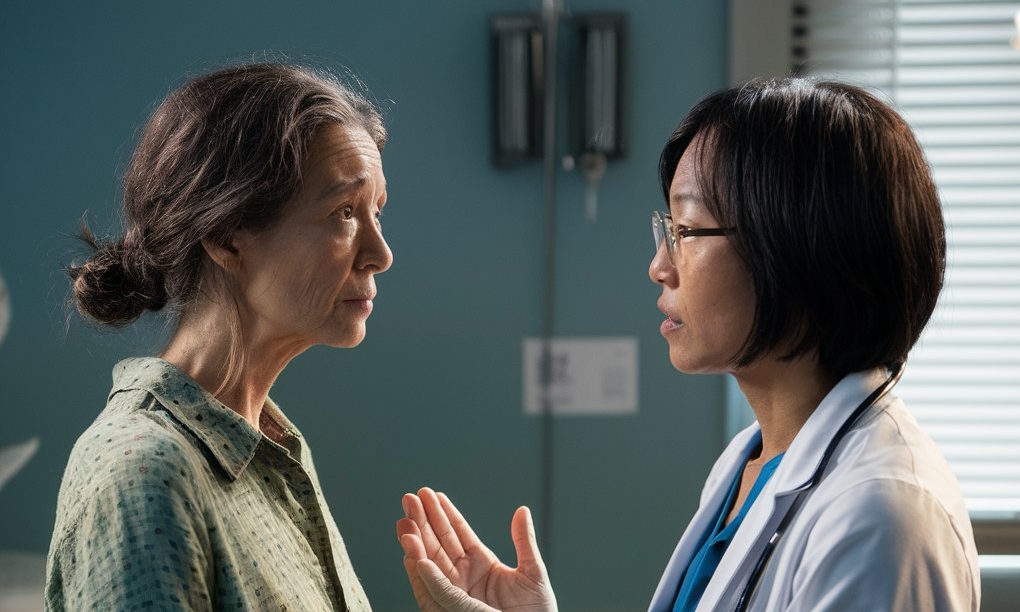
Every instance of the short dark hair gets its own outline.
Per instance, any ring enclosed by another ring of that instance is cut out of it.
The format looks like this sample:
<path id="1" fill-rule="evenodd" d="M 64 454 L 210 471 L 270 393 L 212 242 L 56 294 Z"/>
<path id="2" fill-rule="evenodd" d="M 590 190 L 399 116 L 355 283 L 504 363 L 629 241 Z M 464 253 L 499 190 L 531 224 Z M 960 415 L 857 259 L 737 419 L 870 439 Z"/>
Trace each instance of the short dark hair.
<path id="1" fill-rule="evenodd" d="M 83 237 L 96 251 L 84 262 L 69 266 L 73 296 L 79 311 L 101 324 L 119 326 L 134 322 L 145 310 L 160 310 L 170 302 L 185 307 L 199 290 L 206 258 L 202 240 L 224 245 L 239 230 L 259 231 L 272 227 L 299 186 L 303 161 L 316 132 L 325 125 L 340 124 L 364 128 L 381 151 L 388 137 L 380 115 L 368 99 L 341 82 L 338 76 L 326 70 L 281 63 L 253 63 L 234 66 L 196 77 L 171 93 L 154 111 L 143 130 L 123 179 L 124 235 L 117 239 L 100 243 L 83 224 Z"/>
<path id="2" fill-rule="evenodd" d="M 706 139 L 700 149 L 700 185 L 711 213 L 721 225 L 737 228 L 730 238 L 753 278 L 756 306 L 751 332 L 736 359 L 745 366 L 768 351 L 789 349 L 784 358 L 793 358 L 816 350 L 821 367 L 834 376 L 903 362 L 932 314 L 943 283 L 946 251 L 944 222 L 938 193 L 924 154 L 906 122 L 887 104 L 861 88 L 837 82 L 788 78 L 754 81 L 714 93 L 695 105 L 671 136 L 660 155 L 659 177 L 666 202 L 678 161 L 697 136 Z"/>

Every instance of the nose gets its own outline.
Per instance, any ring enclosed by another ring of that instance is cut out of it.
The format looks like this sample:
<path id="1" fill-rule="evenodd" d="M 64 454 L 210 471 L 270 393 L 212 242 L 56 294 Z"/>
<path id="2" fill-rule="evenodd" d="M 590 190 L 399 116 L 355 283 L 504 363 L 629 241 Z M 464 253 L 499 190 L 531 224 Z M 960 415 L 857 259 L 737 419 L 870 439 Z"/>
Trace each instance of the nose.
<path id="1" fill-rule="evenodd" d="M 664 241 L 658 247 L 650 263 L 648 272 L 650 280 L 654 283 L 659 284 L 665 284 L 671 276 L 677 272 L 670 257 Z"/>
<path id="2" fill-rule="evenodd" d="M 383 235 L 381 226 L 377 223 L 372 223 L 363 231 L 359 251 L 358 267 L 374 273 L 383 273 L 392 265 L 393 255 Z"/>

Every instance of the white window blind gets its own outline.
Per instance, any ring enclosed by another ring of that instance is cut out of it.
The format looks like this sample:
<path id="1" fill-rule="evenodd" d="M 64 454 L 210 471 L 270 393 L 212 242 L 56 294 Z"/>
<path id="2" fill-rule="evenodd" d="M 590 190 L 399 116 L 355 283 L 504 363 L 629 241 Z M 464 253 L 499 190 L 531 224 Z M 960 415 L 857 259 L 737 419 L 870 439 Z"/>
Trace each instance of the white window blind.
<path id="1" fill-rule="evenodd" d="M 865 86 L 891 101 L 911 124 L 929 159 L 942 197 L 948 230 L 947 284 L 927 330 L 912 355 L 897 391 L 946 455 L 960 481 L 974 518 L 1020 518 L 1020 52 L 1010 46 L 1019 1 L 885 0 L 793 0 L 792 67 L 797 74 L 831 77 Z"/>

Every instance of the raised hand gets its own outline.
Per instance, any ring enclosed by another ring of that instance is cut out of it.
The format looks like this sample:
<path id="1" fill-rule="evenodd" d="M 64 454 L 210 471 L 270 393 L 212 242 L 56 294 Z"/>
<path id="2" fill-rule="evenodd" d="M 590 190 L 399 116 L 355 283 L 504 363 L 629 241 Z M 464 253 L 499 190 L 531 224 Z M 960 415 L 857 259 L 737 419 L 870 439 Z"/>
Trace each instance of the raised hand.
<path id="1" fill-rule="evenodd" d="M 511 525 L 511 533 L 518 559 L 518 567 L 511 568 L 501 562 L 479 539 L 457 509 L 445 495 L 424 487 L 416 494 L 406 494 L 402 500 L 405 516 L 397 522 L 397 534 L 405 554 L 404 565 L 417 602 L 423 612 L 557 612 L 556 603 L 544 563 L 538 550 L 533 523 L 528 508 L 522 507 L 515 512 Z"/>

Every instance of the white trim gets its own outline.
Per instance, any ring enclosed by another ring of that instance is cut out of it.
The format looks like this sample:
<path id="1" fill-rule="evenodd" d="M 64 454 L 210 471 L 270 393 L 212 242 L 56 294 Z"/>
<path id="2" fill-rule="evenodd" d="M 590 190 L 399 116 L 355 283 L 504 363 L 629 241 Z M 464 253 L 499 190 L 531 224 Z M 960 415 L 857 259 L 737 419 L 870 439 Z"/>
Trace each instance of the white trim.
<path id="1" fill-rule="evenodd" d="M 979 555 L 979 565 L 983 576 L 994 575 L 1015 575 L 1020 576 L 1020 555 Z"/>

